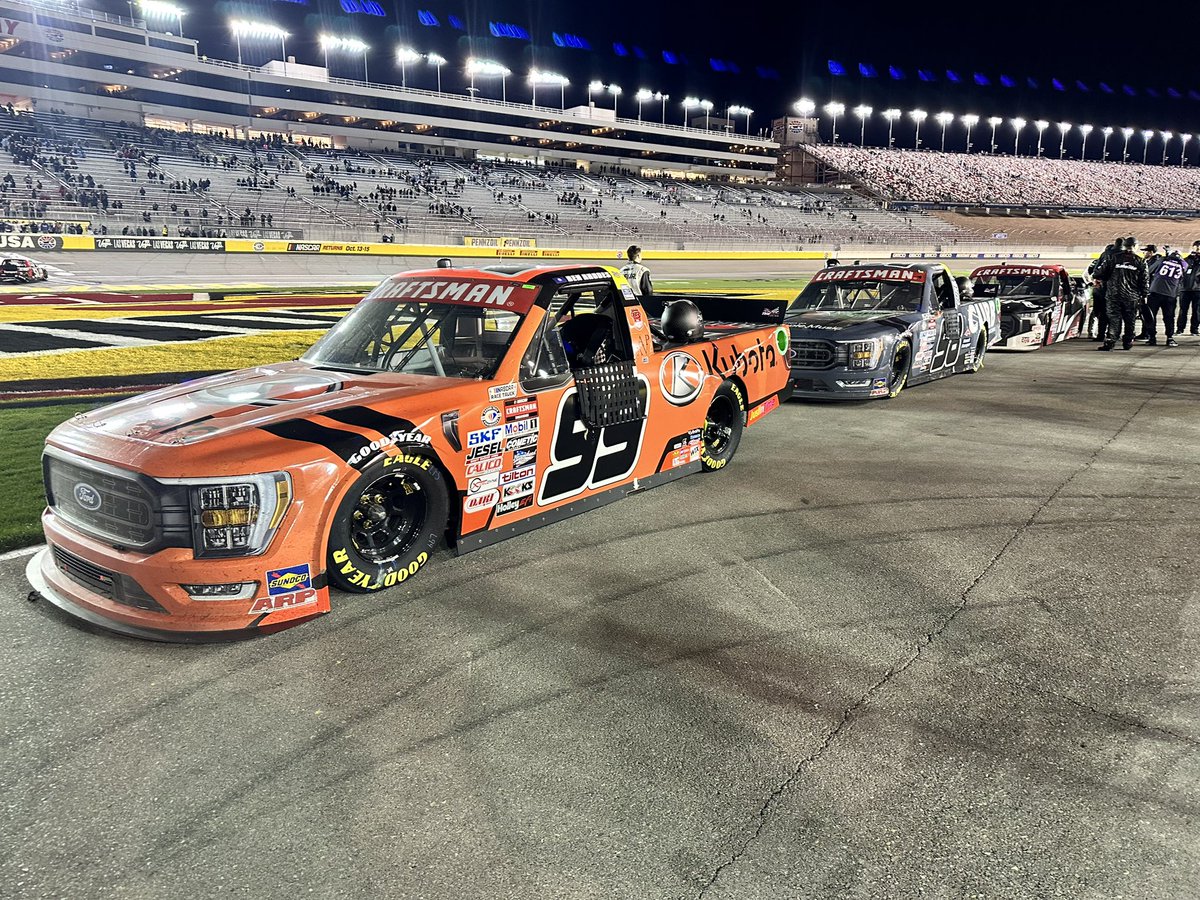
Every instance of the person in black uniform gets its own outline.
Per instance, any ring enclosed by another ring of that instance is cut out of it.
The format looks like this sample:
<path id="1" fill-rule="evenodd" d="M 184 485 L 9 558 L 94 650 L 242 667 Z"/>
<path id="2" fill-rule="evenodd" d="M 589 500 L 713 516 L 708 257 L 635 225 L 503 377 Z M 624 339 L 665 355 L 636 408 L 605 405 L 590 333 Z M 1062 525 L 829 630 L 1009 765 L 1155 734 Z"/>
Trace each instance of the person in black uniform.
<path id="1" fill-rule="evenodd" d="M 1096 323 L 1096 340 L 1102 342 L 1106 339 L 1108 327 L 1108 318 L 1104 287 L 1102 283 L 1096 282 L 1099 286 L 1094 288 L 1092 302 L 1092 316 Z M 1107 260 L 1111 256 L 1123 248 L 1123 238 L 1118 237 L 1102 251 L 1097 259 L 1088 267 L 1088 274 L 1094 278 L 1097 271 Z"/>
<path id="2" fill-rule="evenodd" d="M 1149 335 L 1151 317 L 1147 295 L 1140 304 L 1138 310 L 1140 329 L 1137 340 L 1147 340 Z M 1143 255 L 1148 271 L 1163 257 L 1155 244 L 1146 244 L 1143 250 Z"/>
<path id="3" fill-rule="evenodd" d="M 1148 272 L 1145 260 L 1136 253 L 1137 239 L 1131 236 L 1124 239 L 1122 249 L 1113 255 L 1096 271 L 1096 281 L 1105 285 L 1109 324 L 1106 339 L 1098 350 L 1113 351 L 1119 338 L 1125 351 L 1133 346 L 1135 324 L 1140 306 L 1146 302 L 1149 287 Z"/>
<path id="4" fill-rule="evenodd" d="M 1180 301 L 1176 332 L 1182 334 L 1190 316 L 1190 335 L 1195 336 L 1200 335 L 1200 241 L 1194 241 L 1191 252 L 1185 259 L 1188 269 L 1181 286 Z"/>

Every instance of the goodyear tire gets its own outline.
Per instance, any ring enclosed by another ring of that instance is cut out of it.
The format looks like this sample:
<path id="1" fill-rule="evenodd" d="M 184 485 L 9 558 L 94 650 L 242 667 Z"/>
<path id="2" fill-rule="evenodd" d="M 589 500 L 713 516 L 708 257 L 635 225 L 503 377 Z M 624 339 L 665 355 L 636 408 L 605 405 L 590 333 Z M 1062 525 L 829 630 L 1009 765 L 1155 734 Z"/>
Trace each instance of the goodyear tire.
<path id="1" fill-rule="evenodd" d="M 984 367 L 988 344 L 988 333 L 986 327 L 982 329 L 978 340 L 972 364 L 967 371 L 972 374 L 978 372 Z"/>
<path id="2" fill-rule="evenodd" d="M 423 567 L 443 541 L 448 519 L 448 493 L 441 471 L 429 455 L 406 452 L 400 455 L 381 458 L 366 468 L 342 499 L 334 516 L 328 547 L 327 567 L 331 584 L 348 591 L 362 593 L 382 590 L 407 581 Z"/>
<path id="3" fill-rule="evenodd" d="M 888 399 L 895 398 L 904 388 L 908 381 L 911 364 L 911 343 L 907 340 L 902 340 L 896 346 L 893 352 L 892 366 L 888 381 L 888 391 L 887 395 Z"/>
<path id="4" fill-rule="evenodd" d="M 726 381 L 716 391 L 706 413 L 702 436 L 700 456 L 703 470 L 707 472 L 718 471 L 726 466 L 736 453 L 745 426 L 746 416 L 746 403 L 740 388 L 734 383 Z"/>

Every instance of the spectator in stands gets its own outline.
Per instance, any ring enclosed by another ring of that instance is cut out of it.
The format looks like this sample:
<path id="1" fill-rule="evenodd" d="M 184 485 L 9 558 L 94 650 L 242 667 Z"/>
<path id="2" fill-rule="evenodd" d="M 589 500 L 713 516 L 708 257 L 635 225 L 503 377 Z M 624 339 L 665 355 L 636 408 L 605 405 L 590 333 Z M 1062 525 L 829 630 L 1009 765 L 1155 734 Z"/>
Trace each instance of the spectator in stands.
<path id="1" fill-rule="evenodd" d="M 1190 335 L 1195 336 L 1200 335 L 1200 241 L 1194 241 L 1191 252 L 1184 261 L 1188 268 L 1181 284 L 1180 303 L 1176 328 L 1177 333 L 1182 334 L 1190 316 Z"/>
<path id="2" fill-rule="evenodd" d="M 1139 305 L 1145 301 L 1149 288 L 1147 267 L 1144 258 L 1136 253 L 1137 239 L 1131 236 L 1123 240 L 1121 250 L 1111 256 L 1096 272 L 1097 281 L 1105 285 L 1108 307 L 1109 327 L 1105 341 L 1098 350 L 1113 351 L 1118 340 L 1122 340 L 1122 348 L 1127 351 L 1133 346 L 1135 322 Z"/>
<path id="3" fill-rule="evenodd" d="M 1148 269 L 1150 280 L 1150 289 L 1147 306 L 1148 312 L 1146 323 L 1146 341 L 1148 346 L 1157 346 L 1157 315 L 1161 311 L 1163 317 L 1166 340 L 1166 347 L 1178 347 L 1177 342 L 1174 337 L 1176 306 L 1182 280 L 1188 271 L 1188 266 L 1180 257 L 1178 251 L 1170 251 L 1167 256 L 1158 258 Z"/>
<path id="4" fill-rule="evenodd" d="M 631 245 L 627 248 L 626 255 L 629 262 L 620 270 L 639 298 L 653 296 L 653 288 L 649 269 L 641 263 L 642 251 L 638 245 Z"/>

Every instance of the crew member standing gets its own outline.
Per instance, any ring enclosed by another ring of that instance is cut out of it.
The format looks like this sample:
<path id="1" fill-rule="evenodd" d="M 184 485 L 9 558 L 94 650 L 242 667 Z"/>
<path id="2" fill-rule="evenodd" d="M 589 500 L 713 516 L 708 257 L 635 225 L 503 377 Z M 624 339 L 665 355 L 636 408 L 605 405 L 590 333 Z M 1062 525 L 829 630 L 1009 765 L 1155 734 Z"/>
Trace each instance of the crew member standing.
<path id="1" fill-rule="evenodd" d="M 1101 283 L 1105 286 L 1109 323 L 1105 341 L 1098 350 L 1112 351 L 1120 338 L 1124 350 L 1129 350 L 1133 346 L 1135 322 L 1139 307 L 1148 294 L 1148 273 L 1145 260 L 1136 253 L 1137 239 L 1131 236 L 1124 239 L 1122 249 L 1112 255 L 1096 272 L 1097 287 Z"/>
<path id="2" fill-rule="evenodd" d="M 1161 311 L 1164 321 L 1167 347 L 1177 347 L 1178 343 L 1174 340 L 1176 306 L 1182 280 L 1188 271 L 1188 266 L 1180 257 L 1177 251 L 1171 251 L 1167 256 L 1158 260 L 1149 268 L 1150 290 L 1147 306 L 1148 314 L 1146 325 L 1146 341 L 1148 346 L 1157 346 L 1157 315 Z"/>
<path id="3" fill-rule="evenodd" d="M 1194 241 L 1190 254 L 1184 260 L 1189 268 L 1181 284 L 1180 304 L 1176 326 L 1176 333 L 1182 334 L 1190 316 L 1190 335 L 1200 335 L 1200 241 Z"/>
<path id="4" fill-rule="evenodd" d="M 634 292 L 641 298 L 653 296 L 653 287 L 649 269 L 641 263 L 641 248 L 636 245 L 630 245 L 627 250 L 626 254 L 628 262 L 621 270 L 622 274 L 630 284 Z"/>
<path id="5" fill-rule="evenodd" d="M 1138 310 L 1139 330 L 1136 340 L 1145 340 L 1149 337 L 1150 323 L 1150 312 L 1147 300 L 1144 296 Z M 1148 271 L 1154 266 L 1157 261 L 1163 258 L 1155 244 L 1147 244 L 1143 249 L 1142 255 Z"/>
<path id="6" fill-rule="evenodd" d="M 1108 319 L 1105 289 L 1103 283 L 1096 282 L 1099 286 L 1094 288 L 1092 300 L 1092 315 L 1096 322 L 1096 340 L 1102 342 L 1106 339 L 1108 327 Z M 1100 253 L 1099 257 L 1089 266 L 1088 274 L 1094 278 L 1100 267 L 1114 254 L 1122 249 L 1123 238 L 1118 237 Z"/>

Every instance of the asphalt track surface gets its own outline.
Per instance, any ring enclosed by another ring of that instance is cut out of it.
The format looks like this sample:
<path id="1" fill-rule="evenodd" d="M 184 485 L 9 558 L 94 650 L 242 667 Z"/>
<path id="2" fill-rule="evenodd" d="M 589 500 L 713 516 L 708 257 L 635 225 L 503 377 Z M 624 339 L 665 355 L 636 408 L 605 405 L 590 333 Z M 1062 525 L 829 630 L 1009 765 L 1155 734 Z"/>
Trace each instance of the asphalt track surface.
<path id="1" fill-rule="evenodd" d="M 734 463 L 461 558 L 440 558 L 407 586 L 378 596 L 336 596 L 330 616 L 255 642 L 203 647 L 145 643 L 74 628 L 45 602 L 27 602 L 23 557 L 1 561 L 0 895 L 13 897 L 750 898 L 1184 898 L 1200 894 L 1200 599 L 1195 558 L 1200 490 L 1200 340 L 1186 337 L 1182 348 L 1100 354 L 1081 341 L 1023 356 L 991 354 L 984 372 L 911 389 L 892 401 L 845 405 L 789 404 L 748 431 Z"/>

